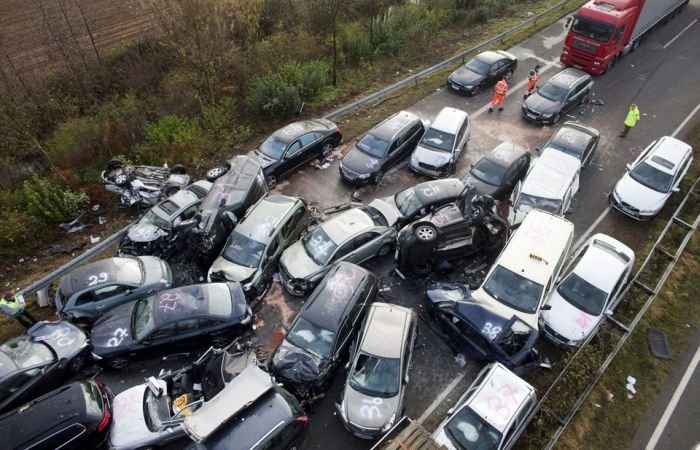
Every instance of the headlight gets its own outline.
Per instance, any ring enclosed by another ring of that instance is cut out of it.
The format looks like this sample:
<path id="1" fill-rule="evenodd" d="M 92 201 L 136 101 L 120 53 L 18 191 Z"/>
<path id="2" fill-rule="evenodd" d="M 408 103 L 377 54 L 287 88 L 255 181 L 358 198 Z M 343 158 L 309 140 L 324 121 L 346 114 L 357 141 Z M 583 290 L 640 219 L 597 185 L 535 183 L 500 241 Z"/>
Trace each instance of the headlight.
<path id="1" fill-rule="evenodd" d="M 253 288 L 254 287 L 252 282 L 249 282 L 242 285 L 242 289 L 246 292 L 248 292 L 252 290 Z"/>
<path id="2" fill-rule="evenodd" d="M 615 189 L 612 191 L 612 195 L 614 199 L 618 202 L 622 201 L 620 196 Z"/>
<path id="3" fill-rule="evenodd" d="M 419 159 L 417 154 L 415 153 L 413 153 L 410 161 L 411 165 L 417 166 L 419 163 Z"/>
<path id="4" fill-rule="evenodd" d="M 470 90 L 473 89 L 474 86 L 472 85 L 466 85 L 465 88 Z"/>
<path id="5" fill-rule="evenodd" d="M 381 432 L 384 433 L 386 433 L 394 424 L 396 415 L 394 412 L 390 418 L 388 422 L 382 427 Z"/>
<path id="6" fill-rule="evenodd" d="M 602 64 L 600 62 L 596 61 L 592 63 L 594 64 L 592 65 L 599 66 Z"/>
<path id="7" fill-rule="evenodd" d="M 343 421 L 348 422 L 348 419 L 345 406 L 346 406 L 346 401 L 344 396 L 342 403 L 340 405 L 336 404 L 338 408 L 340 414 Z"/>
<path id="8" fill-rule="evenodd" d="M 575 340 L 571 340 L 567 342 L 567 345 L 571 346 L 576 347 L 578 346 L 580 341 Z"/>
<path id="9" fill-rule="evenodd" d="M 653 210 L 640 210 L 639 212 L 640 214 L 649 215 L 653 214 L 657 211 Z"/>
<path id="10" fill-rule="evenodd" d="M 541 118 L 551 118 L 553 115 L 553 113 L 548 113 L 550 114 L 541 114 Z"/>
<path id="11" fill-rule="evenodd" d="M 357 178 L 360 179 L 368 179 L 370 176 L 370 174 L 359 174 Z"/>

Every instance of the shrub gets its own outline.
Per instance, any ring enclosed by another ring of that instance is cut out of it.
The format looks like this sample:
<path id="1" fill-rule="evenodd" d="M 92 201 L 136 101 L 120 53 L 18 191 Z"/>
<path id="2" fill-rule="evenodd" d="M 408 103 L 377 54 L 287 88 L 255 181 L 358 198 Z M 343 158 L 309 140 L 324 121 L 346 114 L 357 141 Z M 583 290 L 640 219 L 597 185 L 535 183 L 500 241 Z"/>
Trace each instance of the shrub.
<path id="1" fill-rule="evenodd" d="M 50 222 L 56 222 L 68 219 L 75 215 L 89 200 L 86 194 L 82 192 L 73 192 L 62 184 L 54 180 L 34 175 L 31 179 L 24 182 L 22 188 L 22 195 L 26 204 L 24 205 L 28 216 L 39 221 Z"/>
<path id="2" fill-rule="evenodd" d="M 38 225 L 35 220 L 23 212 L 17 209 L 12 208 L 2 210 L 3 219 L 0 223 L 0 248 L 9 249 L 14 249 L 28 242 L 36 240 L 32 232 Z"/>
<path id="3" fill-rule="evenodd" d="M 100 158 L 99 152 L 96 147 L 98 142 L 98 127 L 93 119 L 85 117 L 71 119 L 59 124 L 54 131 L 48 141 L 48 150 L 49 154 L 57 165 L 70 169 L 79 168 L 89 161 Z"/>
<path id="4" fill-rule="evenodd" d="M 356 23 L 346 25 L 341 28 L 339 36 L 339 47 L 348 64 L 355 66 L 368 59 L 372 56 L 373 48 L 367 33 L 363 30 Z"/>
<path id="5" fill-rule="evenodd" d="M 316 99 L 323 89 L 328 83 L 328 78 L 329 68 L 327 64 L 321 61 L 314 61 L 303 64 L 295 63 L 288 63 L 283 65 L 278 71 L 287 84 L 296 88 L 301 99 L 307 101 Z"/>
<path id="6" fill-rule="evenodd" d="M 149 124 L 146 128 L 146 138 L 144 142 L 134 147 L 133 155 L 139 163 L 159 165 L 170 160 L 179 163 L 199 163 L 203 156 L 207 143 L 202 129 L 197 119 L 172 115 L 168 115 L 153 123 Z"/>
<path id="7" fill-rule="evenodd" d="M 268 118 L 278 118 L 287 117 L 299 110 L 301 103 L 299 93 L 297 88 L 288 84 L 281 74 L 276 73 L 265 76 L 255 78 L 249 83 L 247 99 L 249 106 L 254 111 Z"/>

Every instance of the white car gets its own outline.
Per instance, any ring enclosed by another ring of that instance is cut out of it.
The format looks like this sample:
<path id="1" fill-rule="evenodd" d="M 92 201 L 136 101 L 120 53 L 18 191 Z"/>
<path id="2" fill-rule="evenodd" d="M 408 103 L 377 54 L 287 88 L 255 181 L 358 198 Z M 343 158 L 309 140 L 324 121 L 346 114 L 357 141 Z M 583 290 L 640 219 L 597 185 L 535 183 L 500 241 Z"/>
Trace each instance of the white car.
<path id="1" fill-rule="evenodd" d="M 449 107 L 444 107 L 426 130 L 422 138 L 414 150 L 410 159 L 409 168 L 414 171 L 432 178 L 439 178 L 454 174 L 456 167 L 457 161 L 462 151 L 466 148 L 470 135 L 471 128 L 468 114 L 460 109 Z"/>
<path id="2" fill-rule="evenodd" d="M 541 312 L 539 323 L 540 331 L 552 342 L 561 346 L 579 346 L 595 330 L 605 314 L 610 313 L 609 309 L 622 292 L 628 280 L 634 264 L 635 254 L 628 246 L 604 234 L 596 234 L 590 238 L 577 252 L 573 260 L 550 294 L 546 304 L 552 308 Z"/>
<path id="3" fill-rule="evenodd" d="M 680 183 L 687 172 L 693 158 L 693 148 L 682 141 L 666 136 L 651 143 L 632 164 L 627 165 L 627 173 L 618 181 L 610 195 L 610 200 L 614 208 L 626 215 L 638 220 L 651 220 L 659 213 L 672 193 L 678 191 Z"/>

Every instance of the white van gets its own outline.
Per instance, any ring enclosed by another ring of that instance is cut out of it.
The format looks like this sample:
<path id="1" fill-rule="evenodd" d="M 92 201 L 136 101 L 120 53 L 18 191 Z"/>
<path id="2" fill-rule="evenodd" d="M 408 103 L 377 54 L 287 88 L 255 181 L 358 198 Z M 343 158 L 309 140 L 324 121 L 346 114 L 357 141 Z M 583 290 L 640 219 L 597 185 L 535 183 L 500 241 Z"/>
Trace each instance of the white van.
<path id="1" fill-rule="evenodd" d="M 440 178 L 454 174 L 456 167 L 456 162 L 462 151 L 466 148 L 470 135 L 471 127 L 467 112 L 456 108 L 446 107 L 441 110 L 427 129 L 422 138 L 414 150 L 410 159 L 409 168 L 414 171 L 433 178 Z"/>
<path id="2" fill-rule="evenodd" d="M 534 329 L 538 329 L 538 318 L 543 305 L 569 254 L 574 236 L 574 225 L 569 221 L 553 214 L 538 210 L 532 210 L 527 215 L 520 226 L 511 237 L 487 275 L 482 285 L 472 294 L 475 301 L 495 313 L 507 319 L 516 315 Z"/>
<path id="3" fill-rule="evenodd" d="M 530 169 L 523 182 L 517 186 L 512 196 L 512 206 L 509 213 L 509 222 L 512 226 L 520 224 L 529 211 L 536 208 L 560 216 L 568 212 L 574 195 L 579 191 L 579 177 L 581 166 L 581 160 L 573 156 L 552 148 L 545 148 L 539 157 L 531 165 Z"/>

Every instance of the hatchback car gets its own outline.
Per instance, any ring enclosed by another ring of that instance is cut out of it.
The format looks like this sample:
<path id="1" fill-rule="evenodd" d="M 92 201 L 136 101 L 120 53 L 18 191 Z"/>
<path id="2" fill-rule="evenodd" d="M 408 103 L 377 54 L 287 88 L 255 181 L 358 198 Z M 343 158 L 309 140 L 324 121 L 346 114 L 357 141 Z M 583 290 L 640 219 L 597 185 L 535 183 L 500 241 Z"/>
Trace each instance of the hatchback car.
<path id="1" fill-rule="evenodd" d="M 555 75 L 526 99 L 522 106 L 522 117 L 530 121 L 545 124 L 556 124 L 564 114 L 587 102 L 594 84 L 592 76 L 580 70 L 573 68 L 567 68 Z"/>
<path id="2" fill-rule="evenodd" d="M 387 219 L 374 208 L 362 207 L 345 211 L 327 221 L 322 223 L 284 251 L 280 259 L 280 273 L 283 285 L 290 294 L 300 296 L 310 291 L 329 270 L 333 263 L 343 261 L 359 264 L 375 256 L 385 256 L 391 251 L 397 232 L 395 228 L 388 225 Z"/>
<path id="3" fill-rule="evenodd" d="M 600 134 L 598 130 L 594 128 L 575 121 L 566 121 L 542 148 L 550 148 L 561 151 L 567 154 L 578 158 L 581 162 L 582 167 L 588 166 L 593 158 L 600 138 Z"/>
<path id="4" fill-rule="evenodd" d="M 367 310 L 377 295 L 376 277 L 370 272 L 354 264 L 341 262 L 330 271 L 313 292 L 291 325 L 284 339 L 273 355 L 272 367 L 277 379 L 301 398 L 313 397 L 323 391 L 331 381 L 333 373 L 342 360 L 361 323 Z"/>
<path id="5" fill-rule="evenodd" d="M 169 351 L 178 352 L 185 348 L 201 346 L 209 342 L 216 347 L 222 347 L 228 343 L 234 334 L 242 330 L 252 322 L 252 312 L 246 301 L 239 283 L 228 282 L 193 285 L 160 292 L 120 306 L 110 311 L 95 322 L 91 334 L 92 357 L 112 369 L 125 369 L 132 358 L 159 355 Z"/>
<path id="6" fill-rule="evenodd" d="M 169 264 L 159 258 L 150 256 L 140 256 L 138 257 L 119 257 L 109 258 L 84 265 L 62 277 L 55 296 L 55 305 L 58 315 L 63 319 L 82 324 L 90 324 L 101 314 L 113 308 L 148 294 L 172 287 L 173 277 Z"/>
<path id="7" fill-rule="evenodd" d="M 409 381 L 409 373 L 417 331 L 417 317 L 413 310 L 388 303 L 374 303 L 369 309 L 360 334 L 352 347 L 347 379 L 340 403 L 337 407 L 340 418 L 347 429 L 353 434 L 361 438 L 374 439 L 385 433 L 392 427 L 403 411 L 404 394 Z"/>
<path id="8" fill-rule="evenodd" d="M 470 137 L 471 127 L 468 114 L 462 110 L 450 107 L 445 107 L 438 114 L 429 126 L 413 152 L 410 159 L 409 168 L 418 173 L 433 178 L 439 178 L 453 174 L 456 170 L 457 161 L 463 150 L 465 150 Z"/>
<path id="9" fill-rule="evenodd" d="M 472 165 L 469 172 L 461 181 L 467 186 L 473 188 L 478 195 L 487 195 L 498 201 L 502 201 L 509 198 L 514 188 L 526 175 L 530 165 L 531 157 L 526 149 L 516 144 L 506 142 L 500 144 L 476 163 Z"/>
<path id="10" fill-rule="evenodd" d="M 693 148 L 682 141 L 666 136 L 651 143 L 632 164 L 627 165 L 627 172 L 616 184 L 610 195 L 610 200 L 614 208 L 628 216 L 638 220 L 651 220 L 659 213 L 672 193 L 679 191 L 681 181 L 686 174 L 693 160 Z"/>
<path id="11" fill-rule="evenodd" d="M 269 189 L 273 189 L 281 178 L 288 175 L 313 159 L 326 157 L 330 155 L 335 147 L 339 145 L 342 139 L 340 128 L 334 123 L 325 119 L 312 119 L 292 123 L 276 131 L 269 137 L 256 149 L 247 154 L 259 161 L 263 169 Z"/>
<path id="12" fill-rule="evenodd" d="M 578 251 L 551 293 L 546 304 L 552 308 L 542 312 L 539 322 L 540 328 L 545 337 L 558 345 L 576 347 L 581 345 L 598 326 L 623 291 L 634 265 L 635 254 L 628 246 L 604 234 L 595 234 Z"/>
<path id="13" fill-rule="evenodd" d="M 250 302 L 262 299 L 271 284 L 273 274 L 276 270 L 281 254 L 289 245 L 298 240 L 302 232 L 306 230 L 310 222 L 310 216 L 303 200 L 297 198 L 280 195 L 262 197 L 256 205 L 251 208 L 229 237 L 221 253 L 209 270 L 208 281 L 233 281 L 240 282 Z"/>
<path id="14" fill-rule="evenodd" d="M 527 425 L 529 416 L 536 406 L 537 398 L 535 389 L 529 384 L 500 364 L 493 363 L 482 370 L 464 394 L 459 398 L 454 407 L 449 410 L 446 418 L 437 428 L 432 436 L 436 443 L 450 449 L 459 450 L 482 449 L 502 449 L 511 448 Z"/>
<path id="15" fill-rule="evenodd" d="M 477 95 L 490 86 L 505 77 L 509 79 L 515 71 L 518 64 L 517 59 L 513 54 L 503 51 L 487 51 L 479 54 L 454 72 L 448 77 L 448 86 L 453 89 L 461 93 L 465 93 L 471 95 Z"/>
<path id="16" fill-rule="evenodd" d="M 386 119 L 357 140 L 341 161 L 339 167 L 340 173 L 344 179 L 354 184 L 360 185 L 372 182 L 377 184 L 383 179 L 385 172 L 412 151 L 423 134 L 425 129 L 423 123 L 419 117 L 409 112 L 401 111 Z"/>
<path id="17" fill-rule="evenodd" d="M 20 405 L 59 386 L 69 378 L 79 372 L 85 364 L 89 349 L 86 333 L 81 329 L 67 322 L 46 322 L 42 321 L 34 325 L 23 335 L 14 338 L 0 345 L 0 413 Z"/>
<path id="18" fill-rule="evenodd" d="M 236 450 L 269 449 L 291 450 L 297 448 L 309 421 L 297 400 L 283 388 L 274 383 L 269 375 L 253 364 L 245 369 L 216 396 L 192 414 L 184 419 L 183 424 L 185 431 L 195 443 L 187 447 L 187 450 Z"/>
<path id="19" fill-rule="evenodd" d="M 4 430 L 2 446 L 8 449 L 54 450 L 59 449 L 97 449 L 105 442 L 111 423 L 112 412 L 111 410 L 112 394 L 98 379 L 92 379 L 65 385 L 14 410 L 0 416 L 0 429 Z"/>
<path id="20" fill-rule="evenodd" d="M 392 196 L 373 200 L 369 206 L 381 212 L 387 219 L 390 226 L 395 225 L 400 229 L 403 225 L 431 212 L 436 208 L 456 200 L 466 193 L 465 188 L 461 181 L 455 178 L 448 178 L 420 183 L 414 186 L 405 189 Z"/>

